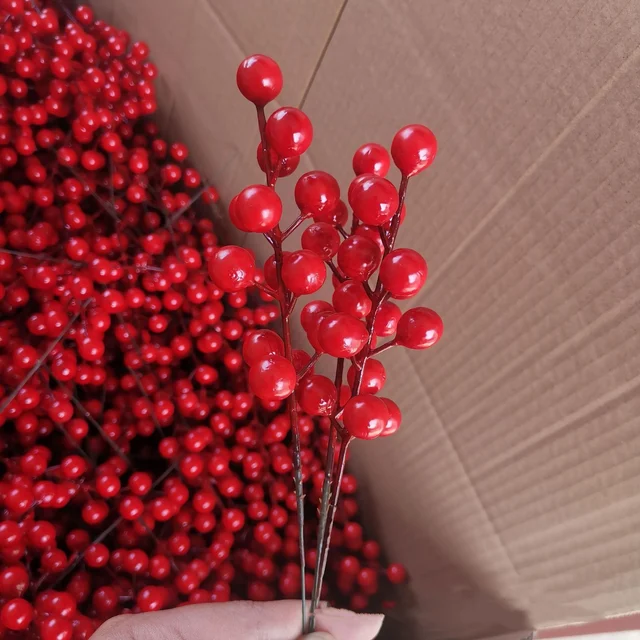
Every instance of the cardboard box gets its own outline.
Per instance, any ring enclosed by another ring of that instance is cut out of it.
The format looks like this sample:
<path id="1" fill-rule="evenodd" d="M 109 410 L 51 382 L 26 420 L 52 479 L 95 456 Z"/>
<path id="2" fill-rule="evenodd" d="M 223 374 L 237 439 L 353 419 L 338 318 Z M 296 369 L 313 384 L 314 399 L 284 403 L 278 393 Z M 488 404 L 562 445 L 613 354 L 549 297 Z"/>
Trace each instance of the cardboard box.
<path id="1" fill-rule="evenodd" d="M 194 164 L 216 184 L 227 202 L 242 186 L 261 178 L 254 159 L 258 137 L 252 109 L 235 90 L 234 70 L 245 55 L 261 51 L 279 60 L 286 78 L 280 104 L 303 106 L 313 121 L 316 139 L 296 175 L 313 167 L 333 171 L 347 190 L 352 152 L 365 141 L 388 143 L 401 124 L 426 123 L 440 139 L 439 156 L 431 169 L 410 184 L 407 217 L 398 242 L 422 251 L 430 264 L 430 278 L 417 303 L 435 308 L 447 326 L 442 343 L 425 354 L 394 350 L 383 356 L 390 380 L 388 391 L 405 412 L 402 430 L 390 440 L 355 444 L 352 462 L 366 495 L 365 517 L 391 557 L 408 564 L 412 580 L 405 601 L 389 615 L 386 631 L 390 638 L 470 638 L 512 633 L 520 639 L 533 629 L 601 618 L 637 609 L 640 602 L 640 301 L 640 3 L 636 0 L 543 1 L 511 0 L 133 0 L 95 0 L 99 13 L 149 43 L 161 73 L 161 119 L 169 135 L 189 143 Z M 261 237 L 242 237 L 237 231 L 233 238 L 265 256 L 268 247 Z M 284 198 L 290 198 L 292 179 L 282 180 Z"/>

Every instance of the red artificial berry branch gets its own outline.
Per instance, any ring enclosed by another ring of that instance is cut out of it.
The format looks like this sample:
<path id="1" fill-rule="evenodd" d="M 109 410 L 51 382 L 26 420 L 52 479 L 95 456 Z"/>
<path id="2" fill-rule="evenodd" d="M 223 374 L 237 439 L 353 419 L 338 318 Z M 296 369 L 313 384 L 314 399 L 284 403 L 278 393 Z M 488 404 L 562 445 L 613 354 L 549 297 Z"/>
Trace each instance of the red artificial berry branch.
<path id="1" fill-rule="evenodd" d="M 392 141 L 391 155 L 402 176 L 398 190 L 386 177 L 392 161 L 383 146 L 371 142 L 357 149 L 352 162 L 356 175 L 347 192 L 353 215 L 350 234 L 345 231 L 349 211 L 340 198 L 340 188 L 334 177 L 324 171 L 310 171 L 297 180 L 294 195 L 300 214 L 288 229 L 281 231 L 282 203 L 275 190 L 278 178 L 291 173 L 311 143 L 314 131 L 308 118 L 299 108 L 281 107 L 266 118 L 265 106 L 279 95 L 283 82 L 278 64 L 267 56 L 254 55 L 241 62 L 237 72 L 237 84 L 241 94 L 256 106 L 260 140 L 257 159 L 266 176 L 266 185 L 249 185 L 233 198 L 228 211 L 232 222 L 240 230 L 264 234 L 274 251 L 264 267 L 265 286 L 258 285 L 276 299 L 281 310 L 282 340 L 267 330 L 246 336 L 243 348 L 251 391 L 264 402 L 286 399 L 292 432 L 301 577 L 303 631 L 313 630 L 349 446 L 354 438 L 367 440 L 395 433 L 401 421 L 400 411 L 393 401 L 376 395 L 383 387 L 386 375 L 383 365 L 372 357 L 396 345 L 417 349 L 430 347 L 442 336 L 442 321 L 434 311 L 419 306 L 402 314 L 390 298 L 402 300 L 418 295 L 427 277 L 427 263 L 417 251 L 394 247 L 405 212 L 405 201 L 409 179 L 433 163 L 437 147 L 434 135 L 423 125 L 410 125 L 399 130 Z M 298 407 L 309 415 L 329 417 L 330 426 L 322 491 L 309 624 L 307 628 L 306 609 L 304 502 Z M 209 272 L 214 282 L 225 291 L 238 291 L 254 285 L 256 268 L 252 253 L 234 246 L 221 248 L 209 261 Z M 325 282 L 327 266 L 333 274 L 334 292 L 331 303 L 314 301 L 302 308 L 301 321 L 314 353 L 294 360 L 290 322 L 297 297 L 317 292 Z M 337 359 L 335 381 L 313 373 L 313 366 L 323 353 Z M 283 250 L 283 241 L 308 218 L 314 221 L 301 235 L 302 249 L 291 252 Z M 347 375 L 348 387 L 341 385 L 346 359 L 352 363 Z M 396 335 L 394 339 L 376 348 L 376 337 Z M 340 440 L 338 459 L 335 463 L 335 441 Z M 377 272 L 375 286 L 368 283 Z"/>

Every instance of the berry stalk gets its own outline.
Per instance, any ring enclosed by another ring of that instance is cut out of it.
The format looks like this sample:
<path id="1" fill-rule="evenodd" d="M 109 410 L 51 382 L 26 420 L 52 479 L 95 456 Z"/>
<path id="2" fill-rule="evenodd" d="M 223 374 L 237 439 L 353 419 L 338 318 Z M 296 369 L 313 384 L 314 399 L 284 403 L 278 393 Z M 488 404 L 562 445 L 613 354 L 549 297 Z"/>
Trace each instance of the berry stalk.
<path id="1" fill-rule="evenodd" d="M 287 399 L 287 408 L 293 436 L 293 465 L 297 515 L 299 534 L 299 552 L 301 571 L 301 595 L 302 617 L 302 630 L 306 628 L 305 552 L 304 535 L 304 492 L 302 474 L 300 430 L 299 431 L 297 404 L 295 394 L 291 394 Z M 279 284 L 277 299 L 280 309 L 285 358 L 291 362 L 292 358 L 291 327 L 290 321 L 294 300 L 287 292 L 282 281 L 283 253 L 279 226 L 272 238 L 277 277 Z"/>
<path id="2" fill-rule="evenodd" d="M 329 539 L 327 523 L 328 524 L 333 472 L 335 460 L 335 445 L 338 434 L 335 417 L 338 408 L 337 405 L 331 420 L 325 467 L 325 474 L 323 482 L 316 554 L 317 561 L 311 600 L 309 623 L 309 633 L 315 629 L 315 611 L 318 606 L 326 566 L 328 543 Z M 339 358 L 336 365 L 335 384 L 336 389 L 341 389 L 344 365 L 344 358 Z"/>

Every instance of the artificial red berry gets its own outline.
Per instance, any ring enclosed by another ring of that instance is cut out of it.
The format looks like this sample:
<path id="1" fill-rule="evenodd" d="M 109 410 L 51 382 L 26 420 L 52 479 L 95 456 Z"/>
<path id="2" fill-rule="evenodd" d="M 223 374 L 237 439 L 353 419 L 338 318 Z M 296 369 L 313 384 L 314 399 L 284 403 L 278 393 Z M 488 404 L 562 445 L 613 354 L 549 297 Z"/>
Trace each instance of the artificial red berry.
<path id="1" fill-rule="evenodd" d="M 286 158 L 279 158 L 273 149 L 269 149 L 268 154 L 270 165 L 273 169 L 278 169 L 278 177 L 286 177 L 292 174 L 297 168 L 301 157 L 297 156 Z M 261 143 L 259 143 L 257 149 L 257 158 L 258 164 L 261 170 L 266 173 L 265 157 Z"/>
<path id="2" fill-rule="evenodd" d="M 52 615 L 42 620 L 39 625 L 39 629 L 42 640 L 71 640 L 73 632 L 73 627 L 71 622 L 60 617 L 54 616 Z"/>
<path id="3" fill-rule="evenodd" d="M 394 185 L 386 179 L 376 175 L 364 175 L 355 179 L 349 193 L 354 215 L 365 224 L 375 226 L 382 226 L 391 220 L 399 207 L 399 195 Z"/>
<path id="4" fill-rule="evenodd" d="M 235 219 L 237 227 L 243 230 L 263 233 L 273 230 L 278 224 L 282 214 L 282 202 L 274 190 L 264 185 L 252 185 L 242 190 L 234 200 Z"/>
<path id="5" fill-rule="evenodd" d="M 293 107 L 282 107 L 274 112 L 267 121 L 266 128 L 266 136 L 270 145 L 279 156 L 285 158 L 302 155 L 307 150 L 311 143 L 313 135 L 313 128 L 309 119 L 301 110 Z"/>
<path id="6" fill-rule="evenodd" d="M 361 319 L 369 315 L 372 308 L 372 301 L 362 283 L 354 280 L 346 280 L 335 288 L 332 298 L 332 302 L 334 307 L 337 311 L 349 314 L 356 318 Z"/>
<path id="7" fill-rule="evenodd" d="M 349 278 L 358 281 L 367 281 L 380 264 L 382 255 L 378 244 L 370 238 L 358 235 L 354 235 L 349 237 L 342 242 L 338 250 L 337 257 L 338 265 L 342 272 Z"/>
<path id="8" fill-rule="evenodd" d="M 427 276 L 427 265 L 423 257 L 416 251 L 406 248 L 401 248 L 390 252 L 383 260 L 380 269 L 380 280 L 385 289 L 396 299 L 404 299 L 409 298 L 417 294 L 425 283 Z"/>
<path id="9" fill-rule="evenodd" d="M 383 387 L 386 380 L 386 372 L 383 364 L 379 361 L 372 358 L 368 358 L 364 366 L 359 389 L 359 394 L 368 394 L 366 393 L 377 394 Z M 356 378 L 356 368 L 353 366 L 349 368 L 347 375 L 347 380 L 350 386 L 353 386 Z"/>
<path id="10" fill-rule="evenodd" d="M 15 598 L 5 603 L 0 610 L 0 621 L 5 628 L 15 631 L 25 631 L 29 626 L 33 618 L 33 608 L 31 604 L 22 598 Z"/>
<path id="11" fill-rule="evenodd" d="M 389 413 L 389 417 L 383 431 L 380 435 L 383 436 L 391 436 L 399 429 L 402 421 L 402 412 L 396 403 L 388 398 L 380 398 L 387 406 Z"/>
<path id="12" fill-rule="evenodd" d="M 249 372 L 249 385 L 253 393 L 260 398 L 265 400 L 280 399 L 284 399 L 293 393 L 296 382 L 296 372 L 291 362 L 282 356 L 276 355 L 270 355 L 255 363 L 251 368 Z"/>
<path id="13" fill-rule="evenodd" d="M 5 598 L 18 598 L 25 594 L 29 586 L 30 582 L 29 575 L 24 566 L 20 564 L 4 567 L 0 573 L 0 595 Z"/>
<path id="14" fill-rule="evenodd" d="M 249 56 L 239 65 L 236 75 L 237 86 L 244 97 L 261 108 L 279 95 L 283 85 L 283 79 L 281 71 L 277 63 L 268 56 L 258 54 Z"/>
<path id="15" fill-rule="evenodd" d="M 343 411 L 342 419 L 345 428 L 351 436 L 361 439 L 372 439 L 380 436 L 384 429 L 389 417 L 389 413 L 387 407 L 383 401 L 375 396 L 371 395 L 357 395 L 348 400 Z"/>
<path id="16" fill-rule="evenodd" d="M 323 351 L 336 358 L 349 358 L 354 356 L 362 350 L 368 340 L 368 333 L 364 324 L 352 316 L 345 313 L 334 313 L 322 318 L 318 331 L 318 341 Z"/>
<path id="17" fill-rule="evenodd" d="M 292 253 L 284 257 L 282 268 L 282 279 L 285 285 L 290 292 L 297 296 L 310 294 L 319 290 L 325 282 L 326 274 L 326 266 L 322 260 L 318 255 L 311 251 L 304 249 Z"/>
<path id="18" fill-rule="evenodd" d="M 142 612 L 147 612 L 160 610 L 166 607 L 170 598 L 169 591 L 166 587 L 151 585 L 149 585 L 142 588 L 138 593 L 136 599 L 136 603 Z"/>
<path id="19" fill-rule="evenodd" d="M 407 581 L 407 575 L 406 568 L 400 563 L 392 563 L 387 567 L 386 571 L 386 575 L 389 581 L 393 584 L 400 584 Z"/>
<path id="20" fill-rule="evenodd" d="M 340 197 L 340 191 L 338 183 L 333 176 L 323 171 L 315 171 L 304 173 L 296 183 L 294 194 L 296 203 L 302 214 L 314 216 L 333 211 L 338 204 Z"/>
<path id="21" fill-rule="evenodd" d="M 354 154 L 352 164 L 354 172 L 357 176 L 363 174 L 371 173 L 384 178 L 387 174 L 390 167 L 390 156 L 386 149 L 381 145 L 374 143 L 367 143 L 358 148 Z"/>
<path id="22" fill-rule="evenodd" d="M 404 176 L 410 177 L 426 169 L 435 159 L 437 148 L 437 142 L 433 133 L 423 125 L 416 124 L 406 126 L 399 130 L 394 136 L 391 147 L 391 154 L 396 165 Z"/>
<path id="23" fill-rule="evenodd" d="M 398 322 L 402 314 L 402 313 L 398 306 L 389 301 L 384 301 L 380 307 L 374 321 L 374 331 L 377 336 L 383 337 L 395 334 Z"/>
<path id="24" fill-rule="evenodd" d="M 300 316 L 300 321 L 304 330 L 308 332 L 311 328 L 315 318 L 320 314 L 325 313 L 332 313 L 334 309 L 331 304 L 323 300 L 315 300 L 306 304 L 302 310 Z"/>
<path id="25" fill-rule="evenodd" d="M 396 343 L 411 349 L 425 349 L 430 347 L 437 343 L 442 335 L 443 331 L 443 322 L 439 315 L 433 310 L 423 307 L 416 307 L 405 312 L 398 321 L 396 337 Z"/>
<path id="26" fill-rule="evenodd" d="M 310 250 L 324 260 L 329 260 L 337 253 L 340 243 L 340 237 L 337 230 L 330 224 L 319 222 L 311 225 L 304 231 L 301 238 L 301 242 L 303 249 Z"/>
<path id="27" fill-rule="evenodd" d="M 248 333 L 244 338 L 242 352 L 244 360 L 250 367 L 266 357 L 272 355 L 284 356 L 284 344 L 281 337 L 273 331 L 265 329 L 263 330 L 255 330 Z"/>
<path id="28" fill-rule="evenodd" d="M 117 476 L 109 474 L 105 474 L 98 477 L 95 482 L 96 490 L 101 497 L 106 498 L 110 498 L 118 495 L 121 486 L 119 478 Z"/>
<path id="29" fill-rule="evenodd" d="M 242 511 L 238 509 L 227 509 L 223 511 L 221 521 L 226 530 L 233 532 L 238 532 L 244 527 L 245 521 L 244 515 Z"/>
<path id="30" fill-rule="evenodd" d="M 300 385 L 298 393 L 298 401 L 302 410 L 310 415 L 327 416 L 331 416 L 337 404 L 338 396 L 337 390 L 333 382 L 327 377 L 320 375 L 309 375 L 304 378 Z"/>
<path id="31" fill-rule="evenodd" d="M 209 274 L 213 281 L 225 291 L 230 292 L 239 291 L 253 285 L 256 269 L 254 256 L 249 250 L 233 245 L 229 245 L 219 249 L 209 262 L 208 266 Z"/>

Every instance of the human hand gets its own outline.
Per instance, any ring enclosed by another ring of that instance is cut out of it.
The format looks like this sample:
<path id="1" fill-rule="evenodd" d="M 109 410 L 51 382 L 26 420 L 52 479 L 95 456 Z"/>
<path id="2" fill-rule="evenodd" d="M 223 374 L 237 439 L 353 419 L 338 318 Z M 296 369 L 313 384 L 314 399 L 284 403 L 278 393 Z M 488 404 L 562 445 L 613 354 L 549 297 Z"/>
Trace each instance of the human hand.
<path id="1" fill-rule="evenodd" d="M 91 638 L 94 640 L 299 640 L 300 636 L 300 601 L 282 601 L 263 603 L 242 601 L 223 603 L 201 604 L 150 613 L 118 616 L 105 622 Z M 383 615 L 359 614 L 344 610 L 325 608 L 316 611 L 316 633 L 304 636 L 305 640 L 373 640 L 380 630 L 383 620 Z"/>

